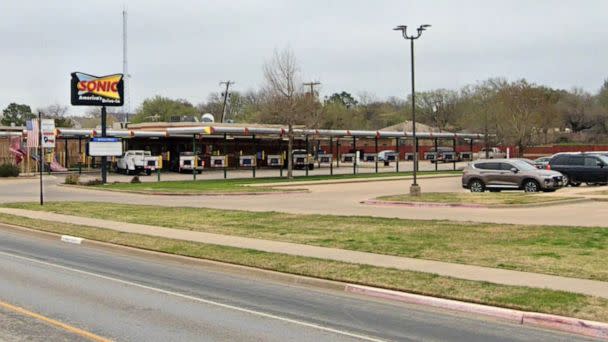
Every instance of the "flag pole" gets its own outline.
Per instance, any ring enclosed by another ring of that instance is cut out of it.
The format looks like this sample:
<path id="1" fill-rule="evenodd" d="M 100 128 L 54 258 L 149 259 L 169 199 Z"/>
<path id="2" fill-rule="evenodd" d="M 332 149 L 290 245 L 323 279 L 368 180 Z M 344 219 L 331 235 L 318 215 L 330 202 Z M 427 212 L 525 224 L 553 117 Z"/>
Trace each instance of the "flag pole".
<path id="1" fill-rule="evenodd" d="M 38 113 L 38 134 L 39 140 L 38 138 L 39 151 L 40 173 L 40 203 L 41 207 L 44 203 L 43 190 L 43 173 L 44 169 L 43 158 L 42 136 L 41 123 L 41 117 L 42 115 L 40 111 Z"/>

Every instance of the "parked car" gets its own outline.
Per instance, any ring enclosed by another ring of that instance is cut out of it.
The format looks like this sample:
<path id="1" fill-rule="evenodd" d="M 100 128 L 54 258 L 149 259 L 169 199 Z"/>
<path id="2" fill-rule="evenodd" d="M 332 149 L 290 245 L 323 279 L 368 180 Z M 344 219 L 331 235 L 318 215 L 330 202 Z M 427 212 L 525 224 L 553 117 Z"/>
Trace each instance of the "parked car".
<path id="1" fill-rule="evenodd" d="M 564 185 L 578 186 L 582 183 L 595 184 L 603 185 L 608 184 L 608 157 L 599 154 L 589 153 L 560 153 L 553 156 L 547 165 L 547 169 L 557 171 L 564 175 Z"/>
<path id="2" fill-rule="evenodd" d="M 501 151 L 498 147 L 492 147 L 488 149 L 487 158 L 486 155 L 486 148 L 482 148 L 477 154 L 477 159 L 491 159 L 506 158 L 506 153 Z"/>
<path id="3" fill-rule="evenodd" d="M 383 150 L 378 153 L 378 160 L 381 161 L 395 161 L 395 160 L 398 155 L 398 154 L 396 151 L 392 150 Z"/>
<path id="4" fill-rule="evenodd" d="M 549 170 L 540 170 L 529 163 L 518 159 L 487 159 L 475 161 L 471 163 L 464 169 L 462 179 L 462 186 L 472 192 L 483 192 L 487 189 L 492 192 L 497 192 L 503 190 L 523 190 L 526 192 L 535 192 L 542 191 L 549 192 L 557 190 L 563 186 L 563 178 L 561 173 Z"/>
<path id="5" fill-rule="evenodd" d="M 608 151 L 595 151 L 591 152 L 587 152 L 589 153 L 587 154 L 603 155 L 601 156 L 608 157 Z"/>
<path id="6" fill-rule="evenodd" d="M 159 158 L 151 155 L 151 151 L 135 150 L 127 150 L 121 158 L 118 159 L 114 170 L 118 173 L 123 172 L 127 174 L 137 174 L 144 172 L 149 175 L 158 168 L 158 162 Z"/>
<path id="7" fill-rule="evenodd" d="M 547 164 L 548 164 L 552 157 L 550 156 L 544 156 L 546 157 L 541 157 L 534 160 L 533 161 L 536 167 L 540 169 L 546 169 Z"/>

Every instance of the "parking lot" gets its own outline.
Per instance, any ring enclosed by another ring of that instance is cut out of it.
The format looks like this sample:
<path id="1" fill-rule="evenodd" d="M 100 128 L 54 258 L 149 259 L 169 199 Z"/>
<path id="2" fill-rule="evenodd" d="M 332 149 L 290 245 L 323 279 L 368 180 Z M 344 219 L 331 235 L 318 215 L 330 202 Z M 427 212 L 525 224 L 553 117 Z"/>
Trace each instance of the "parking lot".
<path id="1" fill-rule="evenodd" d="M 217 196 L 184 196 L 146 195 L 127 193 L 119 193 L 59 186 L 63 181 L 63 177 L 45 176 L 46 197 L 47 201 L 93 201 L 171 206 L 204 207 L 222 209 L 235 209 L 257 211 L 278 211 L 292 213 L 297 213 L 369 216 L 392 218 L 431 219 L 443 219 L 447 220 L 540 225 L 608 226 L 608 206 L 603 202 L 593 201 L 537 207 L 497 208 L 418 207 L 414 208 L 365 205 L 362 201 L 381 196 L 407 193 L 412 180 L 396 180 L 308 185 L 294 184 L 290 188 L 305 188 L 310 191 L 306 193 L 288 193 L 261 195 Z M 37 179 L 0 180 L 0 202 L 38 201 L 38 186 Z M 420 178 L 419 182 L 423 192 L 466 192 L 461 186 L 460 176 L 428 179 Z M 584 185 L 577 188 L 568 187 L 551 194 L 539 194 L 543 196 L 574 195 L 590 192 L 596 192 L 607 187 L 589 187 Z M 608 199 L 606 195 L 595 195 L 599 199 Z"/>

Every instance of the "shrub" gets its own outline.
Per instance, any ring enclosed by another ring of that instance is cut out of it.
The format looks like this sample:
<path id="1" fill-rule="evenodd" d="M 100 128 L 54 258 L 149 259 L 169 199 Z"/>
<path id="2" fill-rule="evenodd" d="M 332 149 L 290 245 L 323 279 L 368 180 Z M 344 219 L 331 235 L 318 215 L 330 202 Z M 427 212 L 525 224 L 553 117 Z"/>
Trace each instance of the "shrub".
<path id="1" fill-rule="evenodd" d="M 19 168 L 15 165 L 9 164 L 2 164 L 4 165 L 0 165 L 0 177 L 18 177 L 20 172 Z"/>
<path id="2" fill-rule="evenodd" d="M 142 183 L 141 182 L 138 176 L 134 176 L 131 180 L 130 183 L 134 184 L 138 183 Z"/>
<path id="3" fill-rule="evenodd" d="M 80 176 L 77 174 L 70 174 L 65 177 L 65 179 L 64 184 L 75 185 L 79 184 L 80 182 Z"/>

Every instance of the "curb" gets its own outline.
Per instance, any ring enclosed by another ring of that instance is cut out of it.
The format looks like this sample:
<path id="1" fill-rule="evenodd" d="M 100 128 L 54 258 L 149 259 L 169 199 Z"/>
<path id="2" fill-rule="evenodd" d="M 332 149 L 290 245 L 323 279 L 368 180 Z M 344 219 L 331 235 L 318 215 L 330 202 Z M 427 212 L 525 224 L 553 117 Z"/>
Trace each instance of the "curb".
<path id="1" fill-rule="evenodd" d="M 412 176 L 389 176 L 385 177 L 374 177 L 362 178 L 344 179 L 342 182 L 340 179 L 328 180 L 306 181 L 284 182 L 289 184 L 284 184 L 279 182 L 275 183 L 268 183 L 252 184 L 244 185 L 247 186 L 256 187 L 261 186 L 284 187 L 288 187 L 300 185 L 329 185 L 342 184 L 363 183 L 408 180 L 414 179 Z M 460 177 L 460 174 L 442 174 L 436 176 L 432 175 L 426 176 L 419 176 L 419 179 L 432 179 L 447 178 Z"/>
<path id="2" fill-rule="evenodd" d="M 413 294 L 403 292 L 370 287 L 366 286 L 347 284 L 344 291 L 361 295 L 413 304 L 421 305 L 461 312 L 481 315 L 490 317 L 503 319 L 513 323 L 528 326 L 545 328 L 597 338 L 608 339 L 608 323 L 585 320 L 562 316 L 516 310 L 446 299 Z"/>
<path id="3" fill-rule="evenodd" d="M 371 205 L 401 207 L 442 208 L 465 208 L 488 209 L 498 209 L 521 208 L 542 207 L 546 207 L 566 204 L 570 204 L 595 201 L 594 199 L 586 198 L 574 198 L 572 199 L 562 200 L 539 203 L 521 204 L 498 204 L 494 205 L 474 204 L 450 203 L 426 202 L 412 202 L 390 201 L 378 200 L 372 199 L 359 202 L 362 204 Z"/>
<path id="4" fill-rule="evenodd" d="M 213 270 L 264 279 L 269 279 L 289 285 L 305 286 L 379 299 L 429 307 L 484 316 L 503 320 L 515 324 L 543 328 L 608 340 L 608 323 L 580 319 L 569 317 L 497 307 L 487 305 L 397 291 L 325 279 L 286 273 L 207 259 L 196 258 L 138 248 L 99 241 L 78 238 L 85 245 L 92 245 L 107 249 L 124 250 L 142 255 L 161 257 L 182 264 L 187 264 L 208 267 Z M 0 223 L 5 227 L 17 231 L 23 231 L 49 239 L 61 239 L 61 234 L 53 233 L 6 223 Z"/>
<path id="5" fill-rule="evenodd" d="M 346 292 L 354 293 L 363 295 L 373 297 L 402 302 L 410 304 L 414 304 L 427 306 L 455 311 L 477 314 L 503 319 L 513 323 L 523 324 L 523 312 L 518 310 L 490 306 L 440 298 L 414 294 L 398 291 L 383 289 L 360 285 L 347 284 L 345 287 Z"/>
<path id="6" fill-rule="evenodd" d="M 129 190 L 111 189 L 107 189 L 77 185 L 60 183 L 56 186 L 87 190 L 111 192 L 126 193 L 142 195 L 165 196 L 245 196 L 249 195 L 253 196 L 266 195 L 279 195 L 297 193 L 309 193 L 310 191 L 306 189 L 301 189 L 285 190 L 262 192 L 263 191 L 253 192 L 227 192 L 205 193 L 191 193 L 186 192 L 182 193 L 178 192 L 161 192 L 143 191 Z"/>

